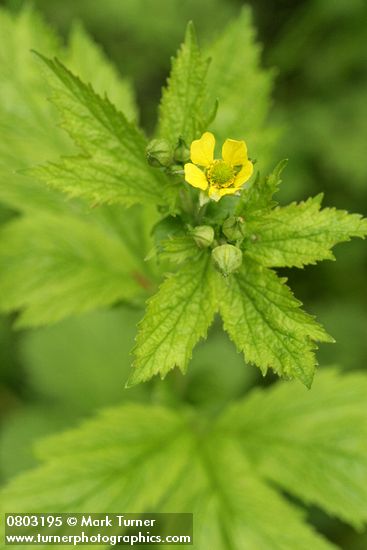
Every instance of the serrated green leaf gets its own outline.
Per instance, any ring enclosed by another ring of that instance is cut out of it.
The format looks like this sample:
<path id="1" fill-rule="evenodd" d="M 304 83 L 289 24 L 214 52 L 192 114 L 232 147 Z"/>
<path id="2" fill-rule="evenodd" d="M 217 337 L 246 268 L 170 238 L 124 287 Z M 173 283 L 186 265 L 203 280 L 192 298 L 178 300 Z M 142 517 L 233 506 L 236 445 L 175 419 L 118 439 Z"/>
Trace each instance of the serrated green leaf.
<path id="1" fill-rule="evenodd" d="M 31 52 L 32 49 L 65 59 L 72 70 L 76 71 L 81 77 L 91 82 L 98 92 L 105 93 L 114 100 L 119 108 L 133 117 L 133 102 L 129 83 L 120 77 L 99 49 L 79 26 L 72 30 L 69 47 L 63 49 L 52 29 L 45 24 L 40 15 L 26 4 L 18 14 L 12 15 L 4 10 L 0 10 L 0 42 L 8 45 L 0 51 L 0 126 L 2 138 L 0 145 L 0 200 L 14 209 L 23 211 L 38 210 L 70 211 L 70 204 L 65 201 L 64 195 L 36 181 L 17 172 L 32 165 L 73 153 L 73 147 L 66 133 L 57 127 L 57 113 L 55 107 L 47 100 L 51 92 L 40 69 L 38 61 Z"/>
<path id="2" fill-rule="evenodd" d="M 117 263 L 121 267 L 125 259 L 127 269 L 133 258 L 140 274 L 140 283 L 145 284 L 150 276 L 150 268 L 142 259 L 149 249 L 146 227 L 154 218 L 146 211 L 144 217 L 138 207 L 131 208 L 127 211 L 119 205 L 89 209 L 80 201 L 66 201 L 63 194 L 17 172 L 33 164 L 73 152 L 72 144 L 57 126 L 57 111 L 47 99 L 50 90 L 40 69 L 39 62 L 29 50 L 33 48 L 68 59 L 71 65 L 101 90 L 105 90 L 122 104 L 124 84 L 86 35 L 74 32 L 71 49 L 63 51 L 54 35 L 37 13 L 28 7 L 12 16 L 0 9 L 0 42 L 10 45 L 0 51 L 0 121 L 2 136 L 0 147 L 0 199 L 12 208 L 28 215 L 24 228 L 29 227 L 29 233 L 22 237 L 20 229 L 16 246 L 17 250 L 24 250 L 19 240 L 29 243 L 34 229 L 36 235 L 41 229 L 31 226 L 31 216 L 35 216 L 35 227 L 41 211 L 47 216 L 58 216 L 65 221 L 66 227 L 58 226 L 60 235 L 66 232 L 70 239 L 70 251 L 74 242 L 75 251 L 79 246 L 79 257 L 85 259 L 91 255 L 90 242 L 84 239 L 80 240 L 78 231 L 72 236 L 71 231 L 75 226 L 85 227 L 85 231 L 107 238 L 110 232 L 118 255 Z M 45 250 L 53 251 L 52 257 L 57 256 L 56 244 L 61 237 L 54 239 L 54 232 L 42 234 L 43 251 L 30 243 L 34 256 L 31 262 L 31 250 L 27 249 L 24 256 L 14 254 L 11 269 L 22 280 L 19 284 L 20 294 L 24 291 L 27 281 L 31 280 L 36 284 L 35 274 L 37 270 L 38 260 L 42 266 Z M 7 308 L 18 307 L 24 296 L 15 297 L 18 278 L 14 277 L 14 288 L 7 293 Z M 84 297 L 65 307 L 70 314 L 74 307 L 83 311 Z M 75 259 L 71 253 L 69 283 Z M 90 296 L 89 302 L 99 308 L 97 298 Z M 136 284 L 128 280 L 126 290 Z M 82 59 L 80 50 L 82 45 L 85 46 Z M 10 276 L 6 285 L 12 285 Z M 50 279 L 47 287 L 55 283 Z M 40 254 L 39 258 L 35 256 L 37 249 Z M 0 246 L 5 250 L 6 242 Z M 25 267 L 25 256 L 29 260 Z M 107 250 L 112 247 L 108 243 Z"/>
<path id="3" fill-rule="evenodd" d="M 61 114 L 61 123 L 81 150 L 82 154 L 77 157 L 69 157 L 33 169 L 30 174 L 40 178 L 53 187 L 61 190 L 74 197 L 79 196 L 96 203 L 120 203 L 126 206 L 139 202 L 158 204 L 171 204 L 175 196 L 174 188 L 162 172 L 149 167 L 145 159 L 145 139 L 133 124 L 127 121 L 123 114 L 112 105 L 107 97 L 103 99 L 94 92 L 91 86 L 83 83 L 57 60 L 50 60 L 41 56 L 48 68 L 49 81 L 53 91 L 52 99 Z"/>
<path id="4" fill-rule="evenodd" d="M 177 366 L 184 372 L 191 356 L 193 348 L 200 338 L 205 337 L 216 311 L 211 274 L 210 258 L 208 254 L 203 253 L 202 257 L 193 263 L 186 264 L 177 272 L 167 278 L 161 286 L 157 294 L 150 299 L 145 316 L 140 324 L 136 342 L 135 353 L 134 370 L 129 379 L 128 386 L 147 380 L 158 373 L 162 378 L 172 369 Z"/>
<path id="5" fill-rule="evenodd" d="M 122 79 L 114 65 L 109 60 L 105 55 L 101 47 L 94 42 L 81 24 L 78 23 L 73 25 L 69 39 L 68 50 L 64 60 L 66 66 L 68 67 L 85 82 L 90 82 L 96 92 L 102 97 L 107 95 L 111 102 L 125 115 L 128 120 L 138 120 L 138 110 L 133 89 L 130 82 L 126 78 Z"/>
<path id="6" fill-rule="evenodd" d="M 258 366 L 264 375 L 270 367 L 279 375 L 289 378 L 297 378 L 309 387 L 312 382 L 316 364 L 314 352 L 316 348 L 315 341 L 328 342 L 332 340 L 315 320 L 300 309 L 300 303 L 285 284 L 286 279 L 279 279 L 274 272 L 261 266 L 245 255 L 241 271 L 226 280 L 219 276 L 217 278 L 217 296 L 220 313 L 223 319 L 225 329 L 240 351 L 244 352 L 245 360 Z"/>
<path id="7" fill-rule="evenodd" d="M 117 235 L 112 233 L 110 228 L 105 229 L 73 217 L 40 215 L 24 218 L 10 223 L 2 230 L 0 246 L 0 262 L 3 267 L 0 273 L 0 306 L 3 312 L 21 308 L 22 313 L 18 321 L 19 326 L 38 325 L 55 322 L 67 316 L 84 312 L 96 308 L 112 304 L 120 300 L 130 300 L 145 295 L 138 276 L 138 267 L 134 259 Z"/>
<path id="8" fill-rule="evenodd" d="M 211 47 L 206 50 L 207 55 L 212 59 L 208 72 L 207 83 L 209 98 L 218 98 L 219 102 L 218 112 L 211 128 L 220 142 L 228 138 L 239 139 L 245 139 L 248 145 L 250 157 L 258 159 L 264 166 L 265 158 L 275 139 L 276 135 L 275 129 L 266 121 L 269 109 L 273 76 L 271 72 L 261 68 L 261 49 L 256 42 L 250 9 L 246 7 L 236 19 L 227 26 Z"/>
<path id="9" fill-rule="evenodd" d="M 185 417 L 164 409 L 132 405 L 113 410 L 79 429 L 49 440 L 39 448 L 39 453 L 48 462 L 37 470 L 19 477 L 3 493 L 3 498 L 14 512 L 52 509 L 65 510 L 73 506 L 73 512 L 91 510 L 95 511 L 134 509 L 194 511 L 196 523 L 194 548 L 201 550 L 210 546 L 222 550 L 230 548 L 234 550 L 268 550 L 269 543 L 281 550 L 289 550 L 289 545 L 298 550 L 307 550 L 311 547 L 320 550 L 325 550 L 334 548 L 304 524 L 300 512 L 293 509 L 281 496 L 261 482 L 250 470 L 243 456 L 232 442 L 221 439 L 219 447 L 214 449 L 214 441 L 205 438 L 203 442 L 187 429 Z M 163 470 L 166 474 L 157 486 L 156 479 L 160 477 Z M 282 523 L 287 517 L 286 528 Z"/>
<path id="10" fill-rule="evenodd" d="M 205 81 L 209 60 L 203 57 L 197 42 L 193 24 L 189 23 L 186 33 L 185 40 L 172 64 L 172 68 L 167 86 L 163 91 L 159 114 L 158 135 L 176 145 L 179 137 L 183 138 L 188 146 L 205 129 L 206 123 L 211 114 L 204 104 L 205 96 Z"/>
<path id="11" fill-rule="evenodd" d="M 330 249 L 339 242 L 348 241 L 352 237 L 364 237 L 367 233 L 367 220 L 356 214 L 349 214 L 345 211 L 332 208 L 321 209 L 322 194 L 303 202 L 290 204 L 284 207 L 279 207 L 249 222 L 246 228 L 248 236 L 244 244 L 246 254 L 263 265 L 270 267 L 302 267 L 308 264 L 314 264 L 318 261 L 335 258 Z"/>
<path id="12" fill-rule="evenodd" d="M 250 457 L 253 468 L 262 476 L 309 504 L 317 505 L 329 514 L 360 528 L 367 520 L 367 424 L 366 405 L 367 377 L 361 373 L 341 376 L 335 368 L 319 371 L 311 392 L 294 383 L 277 384 L 268 391 L 254 390 L 247 399 L 230 407 L 222 420 L 222 428 L 227 435 L 232 434 L 236 441 L 241 441 L 244 452 Z"/>

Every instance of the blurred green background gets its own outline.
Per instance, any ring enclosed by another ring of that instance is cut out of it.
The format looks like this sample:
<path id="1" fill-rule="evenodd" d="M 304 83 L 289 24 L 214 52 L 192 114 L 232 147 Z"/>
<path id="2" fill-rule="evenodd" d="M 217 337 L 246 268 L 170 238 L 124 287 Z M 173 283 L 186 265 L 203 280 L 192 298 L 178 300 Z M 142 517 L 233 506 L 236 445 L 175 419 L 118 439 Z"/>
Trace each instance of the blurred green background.
<path id="1" fill-rule="evenodd" d="M 250 2 L 258 37 L 263 46 L 263 64 L 276 70 L 272 105 L 269 120 L 279 128 L 279 138 L 275 148 L 273 162 L 286 157 L 289 161 L 280 195 L 280 201 L 298 200 L 325 191 L 325 204 L 367 214 L 367 3 L 363 0 L 255 0 Z M 174 374 L 163 384 L 153 384 L 127 391 L 123 389 L 130 363 L 129 351 L 132 346 L 140 311 L 121 307 L 62 322 L 53 327 L 25 332 L 12 331 L 12 318 L 0 318 L 0 412 L 2 420 L 0 467 L 2 481 L 33 464 L 31 444 L 35 438 L 75 423 L 75 419 L 91 414 L 98 407 L 128 399 L 170 399 L 169 386 L 173 385 L 186 401 L 202 407 L 218 407 L 244 393 L 255 384 L 273 384 L 274 378 L 261 379 L 254 367 L 244 367 L 242 360 L 218 325 L 213 328 L 207 341 L 198 347 L 186 378 Z M 195 21 L 201 43 L 205 44 L 236 15 L 245 3 L 237 0 L 37 0 L 32 3 L 43 13 L 47 21 L 64 36 L 68 34 L 72 20 L 79 19 L 124 75 L 130 76 L 137 92 L 142 124 L 148 134 L 154 128 L 161 89 L 169 72 L 170 62 L 183 36 L 187 20 Z M 319 352 L 320 366 L 338 363 L 345 369 L 365 369 L 367 364 L 367 252 L 364 243 L 356 241 L 336 247 L 336 263 L 328 262 L 302 270 L 286 272 L 292 288 L 311 313 L 316 314 L 336 340 L 336 344 L 322 347 Z M 348 550 L 366 548 L 366 539 L 340 523 L 325 517 L 317 510 L 309 510 L 312 519 L 329 538 Z M 0 4 L 15 12 L 22 7 L 22 0 L 3 0 Z M 11 214 L 5 208 L 0 211 L 2 223 Z"/>

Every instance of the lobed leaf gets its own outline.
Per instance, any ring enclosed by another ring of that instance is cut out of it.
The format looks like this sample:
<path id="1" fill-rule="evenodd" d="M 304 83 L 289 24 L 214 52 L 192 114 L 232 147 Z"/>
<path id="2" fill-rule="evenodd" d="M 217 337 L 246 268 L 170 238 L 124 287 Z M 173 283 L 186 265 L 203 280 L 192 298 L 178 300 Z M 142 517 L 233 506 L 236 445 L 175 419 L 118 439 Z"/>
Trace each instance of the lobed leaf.
<path id="1" fill-rule="evenodd" d="M 188 145 L 204 131 L 206 122 L 210 117 L 207 106 L 205 106 L 205 82 L 209 60 L 203 57 L 197 42 L 193 24 L 189 23 L 186 33 L 185 40 L 172 64 L 172 68 L 166 89 L 164 89 L 160 106 L 158 132 L 159 136 L 166 139 L 175 145 L 179 137 L 183 138 Z M 209 110 L 212 111 L 212 105 Z"/>
<path id="2" fill-rule="evenodd" d="M 159 373 L 162 378 L 172 369 L 176 366 L 185 372 L 193 348 L 200 338 L 206 336 L 206 332 L 212 321 L 216 310 L 211 275 L 210 257 L 206 254 L 202 254 L 201 258 L 193 263 L 186 263 L 174 274 L 169 276 L 161 286 L 157 294 L 150 299 L 145 316 L 140 324 L 136 342 L 135 353 L 134 370 L 128 381 L 129 386 L 146 380 Z"/>
<path id="3" fill-rule="evenodd" d="M 241 270 L 226 280 L 218 276 L 216 294 L 225 329 L 240 351 L 244 352 L 245 360 L 258 366 L 264 375 L 270 367 L 279 375 L 299 379 L 307 386 L 311 385 L 317 363 L 314 353 L 316 341 L 327 342 L 333 341 L 315 320 L 300 309 L 300 303 L 285 284 L 286 279 L 279 279 L 274 272 L 256 263 L 245 255 Z"/>
<path id="4" fill-rule="evenodd" d="M 72 154 L 74 150 L 68 136 L 57 127 L 57 113 L 55 108 L 47 99 L 51 92 L 36 60 L 30 50 L 34 49 L 64 59 L 70 68 L 83 79 L 90 81 L 97 92 L 108 95 L 129 118 L 136 118 L 136 108 L 130 84 L 126 79 L 121 78 L 97 46 L 79 25 L 72 29 L 67 48 L 62 48 L 58 38 L 42 19 L 43 18 L 27 4 L 14 16 L 4 10 L 0 10 L 0 42 L 8 45 L 0 51 L 0 126 L 2 137 L 0 145 L 0 200 L 14 209 L 24 211 L 46 209 L 69 211 L 70 207 L 62 194 L 18 172 L 21 169 L 57 158 L 61 155 Z"/>
<path id="5" fill-rule="evenodd" d="M 49 69 L 50 83 L 53 89 L 52 99 L 60 112 L 62 125 L 83 153 L 77 157 L 66 157 L 57 162 L 53 162 L 35 168 L 31 171 L 32 175 L 40 178 L 53 187 L 61 190 L 74 197 L 79 196 L 96 203 L 120 203 L 128 206 L 138 202 L 171 205 L 175 197 L 174 188 L 162 172 L 150 168 L 145 159 L 145 139 L 132 122 L 127 121 L 124 115 L 111 104 L 107 97 L 103 99 L 95 93 L 90 85 L 86 85 L 74 75 L 57 59 L 51 60 L 40 56 Z"/>
<path id="6" fill-rule="evenodd" d="M 267 391 L 254 390 L 247 399 L 232 406 L 225 414 L 220 423 L 226 435 L 231 435 L 237 441 L 241 441 L 242 449 L 251 460 L 252 468 L 261 476 L 307 503 L 318 506 L 328 513 L 360 529 L 367 520 L 367 418 L 365 400 L 367 389 L 367 378 L 362 372 L 342 376 L 335 368 L 319 371 L 311 392 L 296 383 L 277 384 Z"/>
<path id="7" fill-rule="evenodd" d="M 335 258 L 330 249 L 339 242 L 348 241 L 352 237 L 364 237 L 367 233 L 367 220 L 356 214 L 349 214 L 345 211 L 332 208 L 321 209 L 322 194 L 303 202 L 291 204 L 287 206 L 274 209 L 251 221 L 246 225 L 249 235 L 244 244 L 248 256 L 265 266 L 274 267 L 302 267 L 308 264 L 314 264 L 318 261 Z"/>
<path id="8" fill-rule="evenodd" d="M 54 449 L 44 466 L 17 478 L 2 495 L 13 511 L 51 510 L 53 506 L 62 511 L 84 512 L 92 509 L 94 513 L 108 511 L 119 513 L 121 509 L 169 511 L 173 509 L 195 513 L 195 535 L 194 548 L 200 549 L 210 547 L 227 550 L 229 542 L 234 550 L 267 550 L 269 542 L 281 550 L 288 550 L 290 545 L 298 550 L 307 550 L 311 547 L 320 550 L 335 548 L 303 523 L 301 514 L 251 473 L 243 457 L 233 445 L 221 440 L 222 447 L 208 459 L 197 452 L 197 444 L 208 455 L 207 445 L 201 443 L 185 428 L 184 418 L 163 409 L 131 405 L 113 410 L 96 421 L 49 443 Z M 127 427 L 125 436 L 121 434 L 121 426 L 134 426 L 135 433 Z M 157 487 L 156 478 L 161 476 L 163 470 L 165 474 Z M 85 446 L 78 444 L 82 438 L 90 442 Z M 152 422 L 157 433 L 151 433 Z M 69 450 L 74 443 L 75 454 Z M 55 453 L 58 448 L 61 452 L 58 458 Z M 100 436 L 100 441 L 96 442 L 96 435 Z M 286 517 L 286 529 L 282 524 Z"/>
<path id="9" fill-rule="evenodd" d="M 366 521 L 367 497 L 367 416 L 365 402 L 367 379 L 363 374 L 342 375 L 329 369 L 320 374 L 311 393 L 295 383 L 277 384 L 269 389 L 256 390 L 221 413 L 217 419 L 207 418 L 200 412 L 164 408 L 156 405 L 128 404 L 108 410 L 74 430 L 49 438 L 37 446 L 37 454 L 43 463 L 37 468 L 14 479 L 1 493 L 1 501 L 14 512 L 50 511 L 96 512 L 134 510 L 193 512 L 195 520 L 195 549 L 267 550 L 272 547 L 281 550 L 328 550 L 336 547 L 316 533 L 305 521 L 305 514 L 294 502 L 290 502 L 276 487 L 286 490 L 305 502 L 318 505 L 326 511 L 358 526 Z"/>
<path id="10" fill-rule="evenodd" d="M 30 51 L 34 48 L 65 59 L 77 73 L 89 80 L 101 93 L 105 92 L 116 100 L 120 108 L 128 112 L 132 99 L 128 85 L 108 62 L 98 48 L 80 27 L 72 30 L 69 47 L 63 50 L 57 38 L 37 13 L 27 5 L 16 16 L 0 9 L 0 41 L 10 46 L 0 51 L 0 124 L 2 135 L 0 146 L 0 200 L 13 209 L 26 214 L 27 218 L 23 225 L 13 226 L 9 232 L 14 238 L 17 231 L 14 254 L 10 251 L 6 242 L 1 242 L 1 249 L 6 258 L 12 256 L 6 281 L 7 295 L 0 299 L 6 309 L 21 307 L 26 297 L 22 294 L 29 281 L 44 281 L 47 273 L 51 276 L 45 287 L 50 288 L 54 283 L 54 273 L 47 271 L 41 274 L 46 249 L 52 252 L 52 259 L 58 256 L 57 244 L 64 232 L 69 240 L 71 249 L 73 240 L 81 262 L 86 270 L 86 259 L 91 256 L 91 239 L 80 237 L 79 229 L 72 235 L 72 229 L 85 227 L 85 233 L 97 234 L 97 239 L 107 239 L 107 250 L 111 249 L 110 241 L 114 242 L 119 270 L 126 263 L 125 274 L 121 282 L 127 277 L 132 260 L 141 280 L 136 289 L 141 292 L 141 284 L 146 284 L 150 277 L 150 267 L 142 259 L 150 247 L 146 227 L 155 219 L 147 208 L 143 216 L 138 206 L 126 210 L 120 205 L 88 209 L 82 201 L 67 201 L 63 194 L 24 174 L 24 170 L 31 164 L 41 162 L 73 152 L 73 147 L 66 134 L 57 128 L 57 110 L 46 98 L 51 92 L 37 61 Z M 81 296 L 79 301 L 74 294 L 62 315 L 84 312 L 86 298 Z M 39 235 L 42 230 L 39 224 L 40 213 L 48 218 L 46 226 L 50 225 L 54 228 L 41 234 L 42 247 L 33 244 L 32 234 Z M 75 262 L 74 252 L 63 256 L 62 261 L 70 260 L 68 278 L 70 286 Z M 98 296 L 92 295 L 89 299 L 90 306 L 99 307 Z M 16 287 L 11 288 L 12 278 L 10 272 L 16 275 L 13 282 L 19 285 L 20 295 L 16 297 Z M 128 281 L 125 290 L 134 288 L 136 281 Z M 60 215 L 60 223 L 56 227 L 53 220 Z M 47 322 L 48 314 L 44 311 L 42 323 Z M 35 255 L 31 260 L 31 250 L 26 247 L 27 242 Z M 80 291 L 85 294 L 88 284 Z M 67 225 L 61 228 L 61 219 Z M 25 256 L 15 253 L 23 250 Z M 58 255 L 64 253 L 62 245 Z M 96 268 L 92 261 L 91 272 Z M 100 253 L 96 243 L 96 254 Z M 44 295 L 43 302 L 49 299 Z M 96 291 L 92 284 L 91 291 Z M 122 297 L 124 292 L 117 292 Z M 38 250 L 40 257 L 35 256 Z M 44 302 L 42 308 L 47 309 Z"/>

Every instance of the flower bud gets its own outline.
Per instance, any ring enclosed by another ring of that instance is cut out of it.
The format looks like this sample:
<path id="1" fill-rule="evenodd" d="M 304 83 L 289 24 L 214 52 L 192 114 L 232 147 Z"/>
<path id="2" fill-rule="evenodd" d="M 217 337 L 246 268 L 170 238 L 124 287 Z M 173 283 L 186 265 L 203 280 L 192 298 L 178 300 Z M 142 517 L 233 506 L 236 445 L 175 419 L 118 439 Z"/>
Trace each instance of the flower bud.
<path id="1" fill-rule="evenodd" d="M 184 164 L 190 161 L 190 150 L 187 146 L 185 142 L 182 138 L 179 138 L 178 143 L 174 151 L 174 159 L 177 163 Z"/>
<path id="2" fill-rule="evenodd" d="M 172 152 L 171 147 L 167 140 L 161 139 L 153 139 L 148 145 L 146 149 L 146 158 L 148 162 L 151 166 L 158 167 L 166 167 L 170 165 L 172 161 Z"/>
<path id="3" fill-rule="evenodd" d="M 239 269 L 242 263 L 242 251 L 238 248 L 229 244 L 225 244 L 212 249 L 212 257 L 215 267 L 222 275 L 226 277 L 232 273 Z"/>
<path id="4" fill-rule="evenodd" d="M 205 248 L 209 247 L 213 243 L 214 237 L 214 229 L 210 226 L 202 225 L 204 226 L 198 226 L 193 229 L 191 233 L 196 243 L 199 248 Z"/>
<path id="5" fill-rule="evenodd" d="M 224 234 L 230 241 L 234 241 L 243 239 L 245 235 L 245 223 L 243 218 L 241 217 L 229 216 L 224 222 L 222 228 Z"/>

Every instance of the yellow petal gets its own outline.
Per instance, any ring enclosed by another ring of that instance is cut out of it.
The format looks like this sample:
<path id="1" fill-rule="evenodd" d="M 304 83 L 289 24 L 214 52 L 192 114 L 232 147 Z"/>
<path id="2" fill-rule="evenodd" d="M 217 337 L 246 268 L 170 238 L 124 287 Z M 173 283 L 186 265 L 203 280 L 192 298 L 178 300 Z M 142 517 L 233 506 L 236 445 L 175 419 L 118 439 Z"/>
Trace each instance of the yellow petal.
<path id="1" fill-rule="evenodd" d="M 203 190 L 206 190 L 208 186 L 208 182 L 205 175 L 198 167 L 191 163 L 187 163 L 184 167 L 185 175 L 185 179 L 188 183 L 194 187 L 199 188 Z"/>
<path id="2" fill-rule="evenodd" d="M 228 139 L 224 143 L 222 149 L 222 156 L 223 160 L 227 162 L 233 166 L 242 165 L 246 163 L 247 159 L 247 149 L 246 145 L 244 141 L 240 141 Z"/>
<path id="3" fill-rule="evenodd" d="M 239 187 L 247 181 L 251 176 L 253 172 L 253 165 L 251 161 L 247 161 L 243 166 L 239 172 L 235 177 L 234 186 L 238 188 Z"/>
<path id="4" fill-rule="evenodd" d="M 213 162 L 214 157 L 215 139 L 213 134 L 209 132 L 205 132 L 201 137 L 201 138 L 192 142 L 190 152 L 190 156 L 193 163 L 203 166 L 207 166 Z"/>
<path id="5" fill-rule="evenodd" d="M 213 186 L 209 189 L 209 197 L 216 202 L 218 202 L 224 195 L 233 194 L 237 192 L 238 188 L 233 187 L 221 188 L 217 188 Z"/>
<path id="6" fill-rule="evenodd" d="M 212 187 L 209 190 L 209 198 L 214 201 L 217 202 L 220 200 L 221 196 L 219 193 L 219 189 Z"/>

